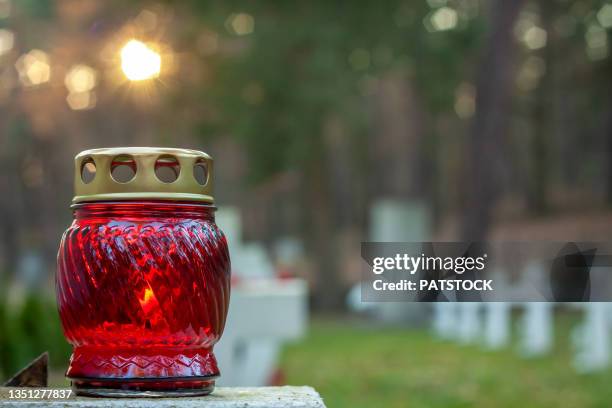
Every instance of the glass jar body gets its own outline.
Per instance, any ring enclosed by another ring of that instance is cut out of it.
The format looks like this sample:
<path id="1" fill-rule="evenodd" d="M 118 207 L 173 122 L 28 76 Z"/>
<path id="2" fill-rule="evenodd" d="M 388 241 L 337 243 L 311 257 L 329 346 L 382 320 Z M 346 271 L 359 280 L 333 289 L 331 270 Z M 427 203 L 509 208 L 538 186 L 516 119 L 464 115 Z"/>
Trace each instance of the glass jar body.
<path id="1" fill-rule="evenodd" d="M 226 239 L 214 221 L 214 207 L 200 203 L 146 202 L 101 202 L 75 205 L 73 224 L 64 233 L 59 249 L 56 282 L 57 301 L 66 339 L 75 347 L 67 374 L 77 389 L 86 390 L 82 394 L 103 394 L 116 389 L 124 390 L 204 393 L 211 392 L 219 372 L 212 349 L 222 334 L 228 309 L 230 288 L 230 263 Z"/>

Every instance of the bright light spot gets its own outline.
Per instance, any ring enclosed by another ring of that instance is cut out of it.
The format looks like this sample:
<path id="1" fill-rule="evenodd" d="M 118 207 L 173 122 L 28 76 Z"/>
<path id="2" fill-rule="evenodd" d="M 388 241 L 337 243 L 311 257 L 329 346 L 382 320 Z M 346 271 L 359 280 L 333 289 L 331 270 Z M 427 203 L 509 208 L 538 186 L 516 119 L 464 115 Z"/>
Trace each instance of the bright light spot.
<path id="1" fill-rule="evenodd" d="M 526 10 L 521 13 L 514 27 L 514 33 L 517 39 L 523 43 L 528 49 L 533 50 L 541 49 L 547 45 L 548 32 L 539 26 L 540 22 L 539 15 L 532 11 Z"/>
<path id="2" fill-rule="evenodd" d="M 50 81 L 50 68 L 48 55 L 43 51 L 34 49 L 28 53 L 21 56 L 16 62 L 15 66 L 19 74 L 20 81 L 26 86 L 34 86 Z"/>
<path id="3" fill-rule="evenodd" d="M 522 39 L 524 43 L 529 49 L 534 50 L 540 49 L 546 46 L 547 42 L 547 31 L 537 26 L 533 25 L 524 31 Z"/>
<path id="4" fill-rule="evenodd" d="M 607 43 L 607 38 L 606 31 L 594 24 L 589 26 L 585 35 L 585 39 L 589 48 L 597 48 L 606 47 Z"/>
<path id="5" fill-rule="evenodd" d="M 138 298 L 140 304 L 143 311 L 145 315 L 149 315 L 156 310 L 160 310 L 160 306 L 158 300 L 157 300 L 152 288 L 146 288 L 142 298 Z"/>
<path id="6" fill-rule="evenodd" d="M 128 79 L 134 81 L 138 81 L 155 78 L 159 76 L 161 68 L 161 55 L 152 49 L 144 43 L 140 41 L 132 39 L 122 48 L 120 53 L 121 57 L 121 66 L 122 70 Z"/>
<path id="7" fill-rule="evenodd" d="M 238 13 L 236 14 L 231 14 L 228 18 L 226 22 L 226 26 L 231 31 L 238 35 L 246 35 L 252 33 L 254 30 L 254 26 L 255 22 L 253 17 L 249 14 L 245 13 Z"/>
<path id="8" fill-rule="evenodd" d="M 606 30 L 602 28 L 596 24 L 591 24 L 588 28 L 585 34 L 585 39 L 587 47 L 586 51 L 590 59 L 595 61 L 603 59 L 608 56 L 608 43 L 607 34 Z"/>
<path id="9" fill-rule="evenodd" d="M 452 8 L 448 7 L 443 7 L 433 12 L 430 18 L 431 28 L 435 31 L 444 31 L 453 29 L 457 26 L 458 20 L 458 14 L 456 10 Z"/>
<path id="10" fill-rule="evenodd" d="M 546 70 L 546 63 L 542 58 L 535 56 L 530 56 L 520 68 L 516 81 L 518 87 L 522 91 L 527 92 L 533 90 L 538 86 L 540 79 L 544 74 Z"/>
<path id="11" fill-rule="evenodd" d="M 94 92 L 82 92 L 80 93 L 71 93 L 67 96 L 66 100 L 70 108 L 74 110 L 86 110 L 95 107 L 96 103 L 96 97 Z"/>
<path id="12" fill-rule="evenodd" d="M 65 84 L 68 90 L 72 93 L 83 93 L 92 90 L 96 85 L 96 73 L 94 69 L 86 65 L 80 64 L 73 66 L 67 74 L 65 78 Z"/>
<path id="13" fill-rule="evenodd" d="M 8 52 L 13 48 L 14 44 L 14 35 L 12 31 L 4 29 L 0 29 L 0 55 L 2 55 Z"/>
<path id="14" fill-rule="evenodd" d="M 363 49 L 355 49 L 349 56 L 348 60 L 351 67 L 355 70 L 364 70 L 369 68 L 371 59 L 370 54 L 367 50 Z"/>
<path id="15" fill-rule="evenodd" d="M 464 119 L 468 119 L 473 116 L 475 112 L 476 102 L 475 97 L 476 93 L 473 85 L 468 83 L 462 83 L 457 89 L 455 93 L 455 101 L 454 108 L 456 113 L 459 118 Z"/>
<path id="16" fill-rule="evenodd" d="M 612 28 L 612 4 L 605 4 L 599 11 L 597 14 L 597 19 L 603 28 Z"/>

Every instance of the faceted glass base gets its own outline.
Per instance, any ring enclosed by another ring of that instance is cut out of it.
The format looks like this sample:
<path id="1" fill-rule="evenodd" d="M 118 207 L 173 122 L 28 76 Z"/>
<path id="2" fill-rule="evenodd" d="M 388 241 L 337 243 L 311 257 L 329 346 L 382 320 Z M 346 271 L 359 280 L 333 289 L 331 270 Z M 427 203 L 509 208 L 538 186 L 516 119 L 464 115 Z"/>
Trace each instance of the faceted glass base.
<path id="1" fill-rule="evenodd" d="M 210 381 L 204 381 L 194 380 L 186 381 L 179 379 L 165 379 L 162 381 L 150 381 L 132 380 L 112 381 L 88 380 L 73 380 L 72 387 L 76 395 L 94 397 L 125 398 L 153 398 L 186 397 L 201 396 L 210 394 L 214 389 L 215 384 L 214 380 Z"/>
<path id="2" fill-rule="evenodd" d="M 76 347 L 73 353 L 67 375 L 72 381 L 73 387 L 77 395 L 117 397 L 157 397 L 207 395 L 214 389 L 214 381 L 220 374 L 212 351 L 206 348 L 178 349 L 141 348 L 137 349 L 98 347 Z"/>

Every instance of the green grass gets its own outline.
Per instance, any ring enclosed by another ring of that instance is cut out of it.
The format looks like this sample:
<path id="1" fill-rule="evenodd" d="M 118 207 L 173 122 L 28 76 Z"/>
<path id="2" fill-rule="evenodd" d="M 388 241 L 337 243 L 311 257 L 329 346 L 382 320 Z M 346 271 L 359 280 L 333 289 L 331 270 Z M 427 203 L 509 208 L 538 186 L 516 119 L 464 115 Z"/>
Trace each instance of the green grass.
<path id="1" fill-rule="evenodd" d="M 288 385 L 312 385 L 321 393 L 328 407 L 444 407 L 608 407 L 612 405 L 612 370 L 596 374 L 580 375 L 572 368 L 569 332 L 576 319 L 563 317 L 557 326 L 555 349 L 550 356 L 528 360 L 519 358 L 515 346 L 499 351 L 487 351 L 477 346 L 463 346 L 434 339 L 428 331 L 391 328 L 376 328 L 346 323 L 315 321 L 304 339 L 285 348 L 282 359 L 282 365 Z"/>
<path id="2" fill-rule="evenodd" d="M 0 383 L 9 378 L 43 352 L 48 350 L 51 369 L 64 370 L 70 355 L 71 348 L 63 336 L 59 317 L 54 299 L 50 299 L 40 294 L 33 293 L 27 296 L 18 307 L 9 306 L 4 303 L 4 297 L 0 297 Z"/>

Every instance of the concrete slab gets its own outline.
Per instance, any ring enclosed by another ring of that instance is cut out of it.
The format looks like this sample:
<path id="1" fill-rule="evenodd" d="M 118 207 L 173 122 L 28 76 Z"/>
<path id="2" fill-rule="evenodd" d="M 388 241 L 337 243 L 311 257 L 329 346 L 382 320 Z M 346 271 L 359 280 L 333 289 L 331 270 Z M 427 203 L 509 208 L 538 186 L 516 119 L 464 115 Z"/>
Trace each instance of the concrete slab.
<path id="1" fill-rule="evenodd" d="M 217 387 L 213 393 L 207 396 L 199 397 L 171 398 L 91 398 L 74 396 L 74 392 L 69 398 L 60 399 L 46 398 L 14 398 L 20 394 L 14 391 L 19 390 L 26 390 L 24 395 L 28 396 L 30 390 L 48 391 L 52 388 L 0 388 L 0 407 L 16 407 L 83 408 L 119 407 L 142 408 L 192 408 L 196 407 L 217 408 L 279 408 L 283 407 L 298 408 L 326 408 L 320 396 L 312 387 L 304 386 L 284 386 L 282 387 Z M 62 389 L 65 395 L 69 389 Z M 13 390 L 12 399 L 10 390 Z"/>

